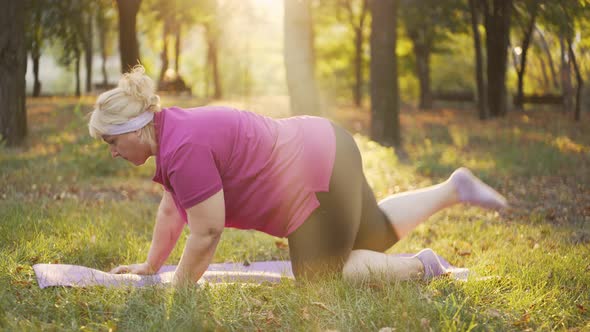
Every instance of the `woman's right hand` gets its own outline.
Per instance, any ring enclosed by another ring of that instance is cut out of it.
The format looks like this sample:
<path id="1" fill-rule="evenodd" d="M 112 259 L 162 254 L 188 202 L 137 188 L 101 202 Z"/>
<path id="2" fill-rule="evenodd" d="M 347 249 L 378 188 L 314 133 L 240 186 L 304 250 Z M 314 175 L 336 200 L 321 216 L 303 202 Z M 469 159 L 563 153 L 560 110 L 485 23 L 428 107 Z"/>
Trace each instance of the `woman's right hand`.
<path id="1" fill-rule="evenodd" d="M 154 274 L 158 271 L 155 271 L 151 268 L 147 262 L 145 263 L 126 265 L 122 265 L 115 268 L 110 271 L 109 273 L 116 274 L 126 274 L 124 273 L 143 275 L 149 275 Z"/>

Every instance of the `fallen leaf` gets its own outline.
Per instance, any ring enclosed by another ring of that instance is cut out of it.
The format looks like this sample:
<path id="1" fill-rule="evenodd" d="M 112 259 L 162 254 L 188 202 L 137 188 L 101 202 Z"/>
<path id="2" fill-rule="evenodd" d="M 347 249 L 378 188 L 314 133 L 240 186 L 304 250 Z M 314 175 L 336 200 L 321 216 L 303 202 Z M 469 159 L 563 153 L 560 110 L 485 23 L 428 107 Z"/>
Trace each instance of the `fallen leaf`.
<path id="1" fill-rule="evenodd" d="M 310 320 L 310 316 L 308 307 L 303 307 L 301 311 L 301 315 L 304 320 Z"/>
<path id="2" fill-rule="evenodd" d="M 288 249 L 288 244 L 287 244 L 282 241 L 275 241 L 275 244 L 277 248 L 282 249 Z"/>
<path id="3" fill-rule="evenodd" d="M 460 256 L 469 256 L 471 255 L 471 251 L 469 250 L 460 250 L 456 253 Z"/>
<path id="4" fill-rule="evenodd" d="M 576 304 L 577 308 L 579 309 L 581 313 L 585 313 L 587 310 L 584 306 L 580 304 Z"/>
<path id="5" fill-rule="evenodd" d="M 520 327 L 524 325 L 527 325 L 530 321 L 530 313 L 527 312 L 517 321 L 512 324 L 515 326 L 516 326 Z"/>
<path id="6" fill-rule="evenodd" d="M 486 309 L 486 314 L 487 314 L 492 317 L 499 318 L 503 315 L 497 310 L 495 309 L 488 309 L 487 311 Z"/>
<path id="7" fill-rule="evenodd" d="M 379 328 L 379 332 L 391 332 L 396 331 L 396 329 L 391 327 L 384 327 L 380 329 Z"/>
<path id="8" fill-rule="evenodd" d="M 321 308 L 334 314 L 337 314 L 334 311 L 329 308 L 324 304 L 320 302 L 311 302 L 311 304 L 318 306 Z"/>
<path id="9" fill-rule="evenodd" d="M 266 312 L 265 318 L 267 323 L 270 324 L 274 324 L 276 323 L 276 319 L 273 312 L 270 310 Z"/>

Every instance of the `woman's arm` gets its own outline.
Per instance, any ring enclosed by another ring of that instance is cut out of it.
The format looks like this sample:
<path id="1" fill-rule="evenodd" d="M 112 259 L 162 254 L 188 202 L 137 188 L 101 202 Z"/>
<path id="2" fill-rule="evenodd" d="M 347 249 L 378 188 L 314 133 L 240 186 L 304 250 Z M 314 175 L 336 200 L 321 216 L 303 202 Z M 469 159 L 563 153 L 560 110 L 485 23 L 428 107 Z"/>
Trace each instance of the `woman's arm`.
<path id="1" fill-rule="evenodd" d="M 170 193 L 165 191 L 158 209 L 157 216 L 152 238 L 152 242 L 147 259 L 147 264 L 154 273 L 158 271 L 172 252 L 185 225 L 183 220 L 179 213 L 177 208 Z"/>
<path id="2" fill-rule="evenodd" d="M 154 274 L 159 270 L 169 256 L 175 245 L 184 227 L 184 222 L 178 211 L 170 194 L 165 190 L 159 206 L 156 218 L 156 221 L 152 237 L 152 241 L 146 262 L 141 264 L 126 265 L 120 266 L 112 270 L 111 273 L 124 273 L 147 274 Z"/>
<path id="3" fill-rule="evenodd" d="M 174 286 L 183 285 L 198 281 L 206 270 L 212 258 L 224 228 L 225 222 L 225 206 L 223 190 L 221 190 L 204 201 L 187 210 L 189 228 L 191 233 L 187 239 L 183 254 L 176 271 L 173 282 Z"/>

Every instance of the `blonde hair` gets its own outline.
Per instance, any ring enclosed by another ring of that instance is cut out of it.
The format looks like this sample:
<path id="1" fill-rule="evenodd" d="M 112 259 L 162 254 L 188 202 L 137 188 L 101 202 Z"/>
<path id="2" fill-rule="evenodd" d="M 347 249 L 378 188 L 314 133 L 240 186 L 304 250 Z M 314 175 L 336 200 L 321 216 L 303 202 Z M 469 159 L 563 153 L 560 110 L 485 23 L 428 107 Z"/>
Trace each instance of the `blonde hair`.
<path id="1" fill-rule="evenodd" d="M 129 73 L 125 73 L 118 82 L 118 87 L 98 95 L 94 110 L 91 114 L 88 126 L 90 135 L 95 138 L 101 138 L 106 132 L 106 126 L 124 123 L 144 112 L 150 112 L 155 113 L 161 111 L 160 98 L 155 92 L 155 85 L 151 78 L 145 74 L 145 70 L 143 66 L 137 64 Z M 141 140 L 146 141 L 153 147 L 156 145 L 156 139 L 153 121 L 140 129 L 139 136 Z"/>

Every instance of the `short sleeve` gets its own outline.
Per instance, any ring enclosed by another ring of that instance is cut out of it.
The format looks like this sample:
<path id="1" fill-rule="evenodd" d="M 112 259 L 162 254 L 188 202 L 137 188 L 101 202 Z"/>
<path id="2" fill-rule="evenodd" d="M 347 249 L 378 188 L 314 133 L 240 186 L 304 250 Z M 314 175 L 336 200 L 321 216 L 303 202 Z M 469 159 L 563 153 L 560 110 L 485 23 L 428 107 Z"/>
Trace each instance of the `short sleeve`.
<path id="1" fill-rule="evenodd" d="M 172 154 L 169 163 L 168 172 L 168 176 L 171 187 L 178 201 L 183 209 L 188 209 L 205 200 L 222 189 L 222 183 L 220 175 L 213 153 L 209 147 L 196 144 L 184 144 Z"/>

